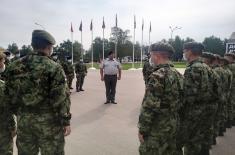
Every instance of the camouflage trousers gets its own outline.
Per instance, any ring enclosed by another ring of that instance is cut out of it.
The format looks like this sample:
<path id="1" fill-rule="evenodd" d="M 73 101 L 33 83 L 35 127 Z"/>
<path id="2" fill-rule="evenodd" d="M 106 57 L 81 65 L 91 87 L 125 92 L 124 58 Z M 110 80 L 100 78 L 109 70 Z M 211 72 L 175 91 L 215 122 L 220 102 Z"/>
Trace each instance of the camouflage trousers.
<path id="1" fill-rule="evenodd" d="M 64 155 L 64 148 L 65 142 L 63 132 L 63 127 L 59 126 L 56 120 L 53 115 L 54 114 L 26 114 L 24 113 L 19 115 L 17 119 L 18 125 L 17 136 L 17 140 L 16 142 L 18 150 L 18 155 L 38 155 L 38 154 L 40 150 L 41 155 Z"/>
<path id="2" fill-rule="evenodd" d="M 10 131 L 6 129 L 0 128 L 0 155 L 12 155 L 13 153 L 13 139 Z"/>
<path id="3" fill-rule="evenodd" d="M 70 75 L 72 76 L 67 76 L 67 83 L 69 88 L 73 87 L 72 86 L 72 82 L 74 78 L 74 75 Z"/>
<path id="4" fill-rule="evenodd" d="M 146 137 L 144 143 L 141 143 L 139 149 L 139 154 L 142 155 L 182 155 L 182 152 L 178 150 L 177 149 L 175 140 L 167 140 L 163 142 L 161 139 L 161 141 L 156 139 L 157 138 L 149 137 L 147 139 Z"/>
<path id="5" fill-rule="evenodd" d="M 76 83 L 76 87 L 77 91 L 81 89 L 82 89 L 84 83 L 85 75 L 76 75 L 77 80 Z"/>

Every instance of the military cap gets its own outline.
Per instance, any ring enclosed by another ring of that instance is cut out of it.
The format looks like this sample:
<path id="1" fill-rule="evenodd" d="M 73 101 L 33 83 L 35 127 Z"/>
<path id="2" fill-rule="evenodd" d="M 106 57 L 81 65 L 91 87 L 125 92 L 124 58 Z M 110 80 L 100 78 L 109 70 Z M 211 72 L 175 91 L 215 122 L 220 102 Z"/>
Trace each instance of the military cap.
<path id="1" fill-rule="evenodd" d="M 203 58 L 211 59 L 215 59 L 215 58 L 214 54 L 213 54 L 209 52 L 203 52 L 201 56 Z"/>
<path id="2" fill-rule="evenodd" d="M 44 30 L 34 30 L 32 34 L 32 42 L 31 44 L 32 46 L 37 45 L 41 43 L 47 44 L 50 45 L 48 44 L 54 45 L 56 43 L 54 38 L 51 34 Z"/>
<path id="3" fill-rule="evenodd" d="M 228 56 L 233 58 L 234 60 L 235 58 L 235 54 L 233 53 L 227 53 L 223 56 Z"/>
<path id="4" fill-rule="evenodd" d="M 173 54 L 175 51 L 173 47 L 169 44 L 168 43 L 158 42 L 159 43 L 152 44 L 150 48 L 151 51 L 154 52 L 170 52 L 168 53 Z"/>
<path id="5" fill-rule="evenodd" d="M 183 46 L 183 49 L 191 50 L 193 52 L 203 52 L 204 50 L 205 49 L 203 44 L 196 42 L 187 42 L 189 43 L 185 43 Z"/>

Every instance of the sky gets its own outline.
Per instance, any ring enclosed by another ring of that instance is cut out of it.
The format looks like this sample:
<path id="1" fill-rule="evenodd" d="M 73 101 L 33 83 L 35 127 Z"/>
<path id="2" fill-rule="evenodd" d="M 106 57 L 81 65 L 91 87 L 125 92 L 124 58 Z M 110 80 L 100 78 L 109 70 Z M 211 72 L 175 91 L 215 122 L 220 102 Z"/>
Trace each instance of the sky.
<path id="1" fill-rule="evenodd" d="M 235 0 L 170 0 L 0 0 L 0 46 L 6 48 L 8 44 L 17 43 L 20 48 L 24 44 L 29 45 L 31 42 L 31 37 L 33 29 L 42 29 L 41 27 L 35 24 L 36 23 L 43 25 L 43 27 L 55 37 L 57 44 L 71 38 L 70 26 L 72 21 L 74 32 L 74 39 L 80 42 L 81 38 L 79 28 L 81 20 L 83 21 L 83 45 L 86 50 L 91 46 L 91 38 L 90 25 L 91 19 L 93 19 L 94 37 L 102 37 L 102 20 L 104 16 L 106 26 L 105 33 L 105 38 L 110 38 L 111 29 L 115 24 L 115 13 L 118 17 L 118 26 L 124 30 L 130 29 L 130 35 L 133 36 L 134 15 L 136 15 L 136 22 L 137 26 L 136 31 L 136 41 L 141 42 L 141 32 L 142 18 L 144 21 L 144 44 L 148 45 L 149 26 L 150 20 L 152 24 L 151 43 L 170 38 L 170 31 L 169 26 L 175 27 L 176 26 L 183 28 L 173 33 L 173 36 L 178 35 L 182 38 L 190 37 L 200 42 L 206 37 L 213 35 L 222 38 L 229 38 L 231 34 L 235 31 Z"/>

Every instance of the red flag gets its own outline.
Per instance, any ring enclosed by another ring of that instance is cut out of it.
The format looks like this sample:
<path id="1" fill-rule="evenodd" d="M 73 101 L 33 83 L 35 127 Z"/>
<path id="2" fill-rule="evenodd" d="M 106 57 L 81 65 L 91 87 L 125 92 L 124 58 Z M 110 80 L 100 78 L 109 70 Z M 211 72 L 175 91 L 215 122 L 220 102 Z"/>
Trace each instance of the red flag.
<path id="1" fill-rule="evenodd" d="M 72 23 L 71 21 L 71 32 L 73 32 L 73 28 Z"/>

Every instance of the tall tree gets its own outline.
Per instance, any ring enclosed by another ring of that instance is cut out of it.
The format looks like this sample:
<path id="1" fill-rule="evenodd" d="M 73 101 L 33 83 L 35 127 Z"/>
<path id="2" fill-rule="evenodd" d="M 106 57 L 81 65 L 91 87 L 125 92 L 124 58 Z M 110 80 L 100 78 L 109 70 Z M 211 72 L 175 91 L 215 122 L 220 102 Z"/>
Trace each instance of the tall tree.
<path id="1" fill-rule="evenodd" d="M 205 50 L 209 52 L 221 55 L 221 56 L 224 55 L 225 52 L 224 47 L 224 43 L 220 38 L 213 36 L 209 36 L 211 37 L 206 37 L 203 42 L 204 46 L 205 46 Z"/>
<path id="2" fill-rule="evenodd" d="M 15 54 L 19 51 L 18 47 L 16 43 L 11 43 L 13 44 L 9 44 L 7 50 L 14 54 Z"/>

